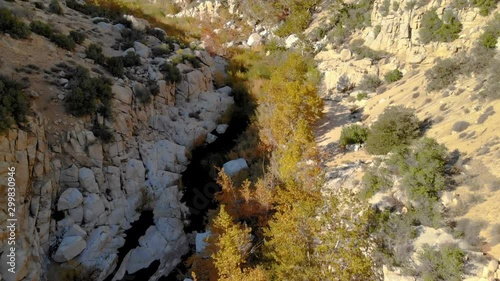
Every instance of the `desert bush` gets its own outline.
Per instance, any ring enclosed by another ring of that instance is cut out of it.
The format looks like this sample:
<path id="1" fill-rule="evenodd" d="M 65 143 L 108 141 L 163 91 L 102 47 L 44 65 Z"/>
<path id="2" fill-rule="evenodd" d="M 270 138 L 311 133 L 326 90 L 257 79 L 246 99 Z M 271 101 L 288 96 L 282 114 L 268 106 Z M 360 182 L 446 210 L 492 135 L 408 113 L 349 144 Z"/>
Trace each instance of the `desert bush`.
<path id="1" fill-rule="evenodd" d="M 388 162 L 395 167 L 397 167 L 398 173 L 402 178 L 402 188 L 409 197 L 418 203 L 422 203 L 428 205 L 427 201 L 437 201 L 439 197 L 438 193 L 446 188 L 445 181 L 445 168 L 447 157 L 447 148 L 437 143 L 434 139 L 428 138 L 423 138 L 410 147 L 401 147 L 394 152 Z"/>
<path id="2" fill-rule="evenodd" d="M 332 19 L 333 26 L 331 31 L 329 32 L 328 36 L 331 41 L 336 44 L 339 45 L 345 42 L 348 37 L 356 30 L 358 30 L 368 26 L 370 26 L 370 16 L 372 9 L 373 1 L 367 0 L 362 0 L 355 3 L 343 3 L 341 9 L 337 10 Z"/>
<path id="3" fill-rule="evenodd" d="M 40 2 L 35 2 L 34 4 L 35 8 L 42 10 L 46 9 L 45 8 L 45 7 L 44 3 Z"/>
<path id="4" fill-rule="evenodd" d="M 141 61 L 140 58 L 139 54 L 138 56 L 135 52 L 127 52 L 125 56 L 123 56 L 123 59 L 122 59 L 124 67 L 131 67 L 140 65 Z"/>
<path id="5" fill-rule="evenodd" d="M 83 32 L 73 30 L 71 31 L 70 31 L 69 35 L 76 44 L 82 44 L 85 40 L 87 37 L 85 33 Z"/>
<path id="6" fill-rule="evenodd" d="M 465 240 L 469 245 L 473 247 L 477 250 L 480 250 L 480 247 L 484 241 L 484 238 L 480 236 L 481 230 L 487 225 L 485 221 L 473 221 L 469 219 L 465 218 L 466 219 L 461 219 L 457 221 L 453 229 L 453 233 L 455 237 Z"/>
<path id="7" fill-rule="evenodd" d="M 76 44 L 70 36 L 67 36 L 63 34 L 57 33 L 51 34 L 50 41 L 54 43 L 59 47 L 67 50 L 72 51 L 75 49 L 76 45 Z"/>
<path id="8" fill-rule="evenodd" d="M 424 14 L 422 18 L 421 27 L 419 32 L 420 36 L 420 40 L 424 43 L 428 43 L 433 41 L 444 42 L 450 42 L 458 39 L 458 35 L 462 29 L 462 25 L 456 16 L 450 10 L 446 10 L 445 14 L 443 16 L 443 20 L 441 20 L 437 14 L 435 9 L 431 9 Z"/>
<path id="9" fill-rule="evenodd" d="M 134 95 L 140 103 L 145 104 L 147 104 L 151 102 L 151 94 L 150 90 L 146 87 L 135 87 L 134 90 Z"/>
<path id="10" fill-rule="evenodd" d="M 290 35 L 294 33 L 298 34 L 305 30 L 308 26 L 311 19 L 312 9 L 319 1 L 317 0 L 303 0 L 299 1 L 295 0 L 293 1 L 276 1 L 275 7 L 276 7 L 278 11 L 283 11 L 285 15 L 286 15 L 282 24 L 278 28 L 275 32 L 275 34 L 281 37 Z"/>
<path id="11" fill-rule="evenodd" d="M 472 4 L 480 10 L 480 15 L 485 16 L 489 15 L 490 12 L 497 6 L 498 0 L 470 0 Z"/>
<path id="12" fill-rule="evenodd" d="M 351 82 L 347 74 L 343 74 L 339 79 L 336 86 L 337 91 L 341 93 L 345 93 L 351 90 L 355 87 L 354 83 Z"/>
<path id="13" fill-rule="evenodd" d="M 201 66 L 200 60 L 195 56 L 193 55 L 189 55 L 183 54 L 182 57 L 183 61 L 187 61 L 191 63 L 191 65 L 195 68 L 200 68 Z"/>
<path id="14" fill-rule="evenodd" d="M 427 91 L 432 91 L 444 89 L 455 82 L 460 74 L 462 67 L 460 60 L 453 58 L 447 58 L 449 59 L 440 60 L 430 69 L 425 72 L 426 77 L 428 81 L 427 86 Z"/>
<path id="15" fill-rule="evenodd" d="M 102 142 L 107 143 L 111 142 L 113 139 L 113 134 L 111 130 L 107 126 L 99 124 L 100 123 L 95 123 L 92 129 L 92 131 L 96 137 L 100 139 Z"/>
<path id="16" fill-rule="evenodd" d="M 452 131 L 459 132 L 461 132 L 467 129 L 470 125 L 470 123 L 465 121 L 457 121 L 452 127 Z"/>
<path id="17" fill-rule="evenodd" d="M 368 94 L 365 92 L 359 92 L 356 97 L 357 100 L 360 101 L 364 99 L 367 99 L 368 98 Z"/>
<path id="18" fill-rule="evenodd" d="M 395 69 L 393 70 L 388 72 L 384 75 L 384 79 L 387 83 L 391 83 L 400 80 L 403 76 L 403 75 L 401 71 L 397 69 Z"/>
<path id="19" fill-rule="evenodd" d="M 491 116 L 495 114 L 494 108 L 491 106 L 489 107 L 488 107 L 482 115 L 478 118 L 477 123 L 478 124 L 482 124 Z"/>
<path id="20" fill-rule="evenodd" d="M 352 44 L 351 49 L 356 55 L 357 59 L 369 58 L 375 61 L 378 61 L 382 59 L 388 55 L 386 52 L 382 51 L 378 51 L 371 49 L 368 47 L 361 44 L 360 45 L 356 45 Z"/>
<path id="21" fill-rule="evenodd" d="M 51 0 L 50 4 L 49 5 L 49 10 L 47 10 L 51 13 L 59 15 L 63 15 L 64 12 L 63 11 L 62 7 L 60 5 L 58 0 Z"/>
<path id="22" fill-rule="evenodd" d="M 460 281 L 463 273 L 464 261 L 465 254 L 458 246 L 451 244 L 440 245 L 438 249 L 436 249 L 426 244 L 425 244 L 419 254 L 419 259 L 421 263 L 417 269 L 424 281 Z"/>
<path id="23" fill-rule="evenodd" d="M 0 8 L 0 32 L 10 34 L 11 37 L 15 39 L 24 39 L 29 37 L 30 31 L 27 25 L 21 21 L 17 19 L 17 18 L 9 9 L 5 8 Z"/>
<path id="24" fill-rule="evenodd" d="M 154 57 L 161 57 L 165 55 L 168 55 L 171 51 L 167 44 L 163 44 L 159 47 L 156 47 L 152 48 L 152 53 Z"/>
<path id="25" fill-rule="evenodd" d="M 11 126 L 15 124 L 19 125 L 26 122 L 26 115 L 29 111 L 29 100 L 25 93 L 23 92 L 23 88 L 21 84 L 4 76 L 0 75 L 0 93 L 2 93 L 0 97 L 0 134 L 11 128 Z"/>
<path id="26" fill-rule="evenodd" d="M 377 76 L 373 75 L 364 75 L 363 78 L 357 87 L 360 90 L 366 91 L 373 92 L 380 86 L 381 86 L 382 82 Z"/>
<path id="27" fill-rule="evenodd" d="M 102 52 L 102 47 L 94 43 L 92 43 L 87 47 L 85 52 L 86 56 L 86 58 L 92 59 L 95 63 L 99 64 L 103 64 L 105 61 L 105 57 Z"/>
<path id="28" fill-rule="evenodd" d="M 106 58 L 106 64 L 105 66 L 108 71 L 114 76 L 119 77 L 123 77 L 124 71 L 124 66 L 123 62 L 122 57 L 108 57 L 110 58 Z"/>
<path id="29" fill-rule="evenodd" d="M 481 45 L 486 48 L 490 48 L 493 49 L 495 48 L 498 41 L 498 37 L 500 36 L 500 14 L 496 14 L 493 20 L 491 20 L 485 28 L 483 33 L 479 38 L 480 45 Z"/>
<path id="30" fill-rule="evenodd" d="M 354 124 L 347 126 L 343 127 L 341 133 L 339 142 L 340 146 L 345 148 L 347 145 L 354 144 L 361 144 L 365 142 L 367 138 L 368 134 L 368 128 L 355 124 Z"/>
<path id="31" fill-rule="evenodd" d="M 362 185 L 362 188 L 360 192 L 360 198 L 364 199 L 368 199 L 380 191 L 384 191 L 391 188 L 393 185 L 393 183 L 387 169 L 383 168 L 379 165 L 374 167 L 367 170 L 363 176 L 361 181 Z"/>
<path id="32" fill-rule="evenodd" d="M 37 34 L 47 38 L 51 38 L 51 37 L 55 32 L 55 30 L 48 24 L 38 21 L 34 21 L 30 23 L 30 27 L 31 31 Z"/>
<path id="33" fill-rule="evenodd" d="M 384 0 L 382 4 L 379 9 L 379 11 L 383 17 L 387 16 L 389 12 L 390 6 L 390 0 Z"/>
<path id="34" fill-rule="evenodd" d="M 164 76 L 164 78 L 165 80 L 173 83 L 176 82 L 180 82 L 182 77 L 180 72 L 179 69 L 171 64 L 167 63 L 164 63 L 160 68 L 160 70 Z"/>
<path id="35" fill-rule="evenodd" d="M 70 92 L 66 97 L 65 101 L 66 109 L 70 114 L 77 116 L 82 116 L 96 113 L 100 105 L 101 105 L 100 111 L 106 113 L 109 117 L 111 114 L 111 101 L 113 94 L 111 87 L 112 84 L 110 80 L 102 77 L 94 78 L 90 76 L 88 69 L 82 67 L 78 67 L 72 71 L 72 76 L 69 82 Z"/>
<path id="36" fill-rule="evenodd" d="M 379 117 L 377 121 L 372 125 L 365 146 L 367 151 L 371 154 L 386 154 L 394 148 L 401 145 L 408 145 L 411 141 L 419 136 L 420 132 L 420 122 L 416 116 L 414 110 L 400 106 L 390 106 Z"/>

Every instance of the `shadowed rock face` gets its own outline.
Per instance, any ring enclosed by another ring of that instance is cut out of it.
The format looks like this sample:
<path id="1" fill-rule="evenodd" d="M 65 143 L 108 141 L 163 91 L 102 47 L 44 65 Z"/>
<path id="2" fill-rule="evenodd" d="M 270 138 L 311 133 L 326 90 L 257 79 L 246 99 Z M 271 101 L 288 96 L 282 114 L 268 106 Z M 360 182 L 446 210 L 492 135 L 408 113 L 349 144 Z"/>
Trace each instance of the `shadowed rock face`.
<path id="1" fill-rule="evenodd" d="M 81 264 L 81 271 L 92 271 L 94 280 L 103 280 L 110 275 L 143 280 L 147 274 L 154 281 L 167 274 L 181 262 L 181 258 L 189 249 L 184 223 L 188 208 L 181 202 L 182 194 L 177 185 L 189 162 L 187 154 L 218 126 L 217 121 L 234 102 L 228 91 L 214 91 L 212 73 L 224 71 L 225 63 L 220 57 L 216 61 L 204 50 L 191 51 L 201 65 L 197 68 L 187 64 L 180 74 L 180 82 L 172 83 L 159 67 L 175 55 L 174 50 L 157 58 L 151 50 L 162 42 L 151 36 L 146 36 L 147 40 L 134 42 L 132 51 L 140 56 L 140 64 L 125 68 L 125 76 L 120 79 L 109 76 L 107 72 L 100 74 L 91 71 L 92 76 L 107 76 L 113 80 L 112 120 L 105 120 L 98 115 L 95 121 L 107 126 L 114 136 L 111 142 L 103 143 L 89 130 L 94 125 L 90 118 L 78 118 L 66 114 L 61 103 L 69 91 L 63 87 L 72 83 L 69 70 L 62 70 L 46 75 L 58 83 L 52 84 L 33 82 L 39 93 L 33 101 L 33 117 L 29 116 L 29 128 L 11 130 L 0 136 L 1 167 L 16 166 L 18 221 L 20 232 L 17 238 L 18 270 L 16 278 L 20 280 L 34 280 L 48 276 L 52 280 L 62 280 L 59 275 L 61 268 L 71 264 Z M 69 11 L 63 16 L 54 15 L 58 20 L 57 28 L 64 30 L 77 26 L 89 34 L 87 42 L 101 42 L 104 55 L 109 56 L 122 56 L 124 51 L 111 49 L 124 26 L 117 27 L 102 23 L 98 25 L 79 13 L 64 7 Z M 46 70 L 66 59 L 58 49 L 49 55 L 38 44 L 50 45 L 47 39 L 36 35 L 32 44 L 13 52 L 10 46 L 19 46 L 20 42 L 0 34 L 0 50 L 11 55 L 1 71 L 32 56 Z M 137 99 L 137 89 L 149 83 L 157 85 L 158 91 L 146 105 Z M 67 53 L 78 64 L 88 69 L 97 68 L 93 61 L 85 58 L 85 47 L 79 46 L 73 54 Z M 134 27 L 140 30 L 147 25 L 143 20 L 128 17 Z M 32 3 L 8 3 L 9 8 L 21 7 L 32 10 Z M 45 19 L 45 12 L 35 9 L 35 15 Z M 7 218 L 4 210 L 0 210 L 0 220 Z M 0 243 L 1 252 L 7 245 L 3 239 Z M 139 218 L 145 209 L 149 217 Z M 51 272 L 46 271 L 45 264 L 50 264 Z M 6 203 L 4 198 L 0 198 L 2 204 Z M 44 113 L 39 112 L 45 106 Z"/>

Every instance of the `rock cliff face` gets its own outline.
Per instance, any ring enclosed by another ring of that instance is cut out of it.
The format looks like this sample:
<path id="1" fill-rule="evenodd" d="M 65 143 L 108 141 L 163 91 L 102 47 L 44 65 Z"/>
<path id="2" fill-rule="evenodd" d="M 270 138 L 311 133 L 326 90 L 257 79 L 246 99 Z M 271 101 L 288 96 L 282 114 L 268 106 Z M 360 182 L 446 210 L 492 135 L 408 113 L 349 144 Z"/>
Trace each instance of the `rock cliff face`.
<path id="1" fill-rule="evenodd" d="M 125 69 L 131 78 L 115 79 L 113 87 L 113 121 L 105 121 L 113 132 L 113 142 L 101 143 L 90 129 L 91 125 L 88 119 L 76 119 L 65 116 L 58 119 L 43 116 L 33 107 L 34 117 L 30 118 L 28 128 L 10 129 L 6 135 L 0 136 L 0 174 L 2 186 L 7 184 L 7 167 L 16 167 L 17 207 L 16 274 L 0 275 L 0 280 L 63 280 L 60 273 L 64 269 L 74 269 L 81 275 L 86 274 L 96 280 L 103 280 L 110 274 L 116 274 L 114 280 L 120 280 L 126 274 L 132 274 L 156 261 L 161 262 L 151 281 L 169 273 L 180 261 L 181 256 L 188 252 L 188 239 L 183 230 L 187 209 L 180 201 L 182 194 L 178 185 L 182 173 L 189 162 L 188 155 L 192 148 L 203 143 L 207 135 L 217 127 L 217 120 L 235 103 L 226 88 L 219 92 L 213 88 L 212 74 L 224 69 L 224 60 L 220 58 L 213 59 L 206 51 L 186 49 L 201 62 L 199 69 L 183 63 L 177 65 L 182 77 L 179 83 L 166 82 L 158 70 L 166 58 L 152 57 L 151 48 L 155 44 L 154 40 L 148 44 L 136 42 L 132 50 L 141 56 L 141 65 Z M 144 210 L 151 210 L 154 215 L 154 222 L 139 241 L 139 246 L 131 250 L 119 264 L 118 251 L 125 243 L 125 232 Z M 147 80 L 157 83 L 159 91 L 149 104 L 140 103 L 136 94 Z M 113 36 L 119 36 L 120 27 L 101 23 L 97 29 Z M 0 252 L 8 250 L 7 233 L 2 233 Z M 7 209 L 0 208 L 0 221 L 5 222 L 7 218 Z M 2 254 L 0 272 L 7 272 L 7 265 Z M 2 196 L 0 203 L 6 207 L 7 199 Z M 105 52 L 122 55 L 106 48 Z M 84 57 L 82 49 L 77 56 Z"/>

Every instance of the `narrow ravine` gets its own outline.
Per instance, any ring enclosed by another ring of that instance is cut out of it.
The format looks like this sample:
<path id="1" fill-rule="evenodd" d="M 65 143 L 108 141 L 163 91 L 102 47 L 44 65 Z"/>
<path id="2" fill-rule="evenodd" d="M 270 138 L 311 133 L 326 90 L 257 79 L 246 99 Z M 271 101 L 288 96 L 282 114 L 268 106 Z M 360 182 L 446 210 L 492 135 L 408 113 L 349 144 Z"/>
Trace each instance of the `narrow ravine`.
<path id="1" fill-rule="evenodd" d="M 205 216 L 210 209 L 216 209 L 218 204 L 214 198 L 215 193 L 220 191 L 221 187 L 216 182 L 216 180 L 210 172 L 211 169 L 210 164 L 215 159 L 226 161 L 226 156 L 231 149 L 236 145 L 236 141 L 239 135 L 245 131 L 249 122 L 248 116 L 240 114 L 236 114 L 231 120 L 225 133 L 219 135 L 215 130 L 211 133 L 218 137 L 213 143 L 201 146 L 194 149 L 191 154 L 192 155 L 190 163 L 182 174 L 183 192 L 184 193 L 181 202 L 185 203 L 189 210 L 188 219 L 190 222 L 184 229 L 185 233 L 201 232 L 205 232 Z M 135 248 L 139 245 L 138 241 L 145 233 L 148 228 L 154 224 L 153 215 L 152 211 L 144 211 L 139 218 L 126 233 L 126 241 L 123 247 L 118 250 L 118 269 L 129 251 Z M 147 268 L 140 270 L 133 274 L 126 274 L 120 281 L 143 281 L 148 280 L 157 270 L 159 266 L 159 261 L 155 261 Z M 185 263 L 188 258 L 195 253 L 194 245 L 190 248 L 190 252 L 182 257 L 182 261 L 170 274 L 159 279 L 162 281 L 178 280 L 178 276 L 184 275 L 188 270 Z M 108 277 L 105 281 L 111 281 L 116 272 Z"/>

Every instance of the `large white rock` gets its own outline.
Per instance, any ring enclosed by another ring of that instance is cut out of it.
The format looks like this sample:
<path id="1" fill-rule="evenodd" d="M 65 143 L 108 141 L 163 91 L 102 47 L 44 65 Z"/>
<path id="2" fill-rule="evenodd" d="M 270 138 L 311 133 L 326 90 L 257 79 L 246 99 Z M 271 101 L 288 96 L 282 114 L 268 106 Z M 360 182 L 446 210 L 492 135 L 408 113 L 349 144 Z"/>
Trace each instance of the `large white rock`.
<path id="1" fill-rule="evenodd" d="M 114 94 L 114 98 L 115 98 L 124 103 L 128 105 L 130 105 L 132 102 L 132 95 L 133 95 L 132 91 L 129 87 L 125 87 L 115 84 L 114 84 L 112 88 L 112 90 Z"/>
<path id="2" fill-rule="evenodd" d="M 234 176 L 235 175 L 242 170 L 247 169 L 248 169 L 248 166 L 246 160 L 242 158 L 237 159 L 233 160 L 232 160 L 223 164 L 223 168 L 225 173 L 230 176 Z"/>
<path id="3" fill-rule="evenodd" d="M 134 159 L 130 159 L 127 164 L 125 169 L 124 180 L 124 187 L 127 194 L 132 194 L 138 192 L 141 188 L 145 186 L 145 170 L 143 162 L 139 160 Z"/>
<path id="4" fill-rule="evenodd" d="M 232 88 L 228 86 L 225 86 L 216 90 L 221 93 L 226 95 L 230 95 L 232 91 Z"/>
<path id="5" fill-rule="evenodd" d="M 207 245 L 206 238 L 208 238 L 211 234 L 210 230 L 206 232 L 202 233 L 197 233 L 195 238 L 196 250 L 197 253 L 201 253 L 206 247 Z"/>
<path id="6" fill-rule="evenodd" d="M 88 195 L 88 196 L 84 198 L 84 219 L 86 223 L 92 222 L 93 221 L 100 215 L 105 211 L 104 205 L 99 195 L 93 193 Z"/>
<path id="7" fill-rule="evenodd" d="M 130 256 L 127 268 L 127 273 L 134 273 L 141 269 L 146 268 L 154 261 L 160 259 L 167 245 L 167 241 L 165 239 L 157 230 L 155 226 L 151 226 L 146 232 L 144 236 L 139 239 L 140 246 L 132 250 Z"/>
<path id="8" fill-rule="evenodd" d="M 75 165 L 73 165 L 67 169 L 63 170 L 61 173 L 61 177 L 60 179 L 61 183 L 72 186 L 76 183 L 78 182 L 78 167 Z"/>
<path id="9" fill-rule="evenodd" d="M 133 15 L 124 15 L 123 17 L 131 23 L 132 28 L 137 30 L 144 31 L 148 26 L 149 28 L 149 24 L 146 20 L 134 17 Z"/>
<path id="10" fill-rule="evenodd" d="M 262 40 L 262 36 L 261 35 L 257 33 L 254 33 L 250 35 L 247 41 L 247 45 L 250 46 L 256 46 L 260 45 Z"/>
<path id="11" fill-rule="evenodd" d="M 63 239 L 53 257 L 54 261 L 62 263 L 72 259 L 79 255 L 86 247 L 86 243 L 81 236 L 68 236 Z"/>
<path id="12" fill-rule="evenodd" d="M 69 188 L 64 191 L 59 198 L 57 206 L 59 211 L 76 208 L 78 206 L 83 203 L 83 197 L 81 193 L 78 189 L 74 188 Z"/>
<path id="13" fill-rule="evenodd" d="M 216 129 L 217 133 L 220 134 L 224 134 L 229 126 L 230 125 L 225 124 L 221 124 L 217 126 Z"/>
<path id="14" fill-rule="evenodd" d="M 289 36 L 288 36 L 285 42 L 286 48 L 290 48 L 294 46 L 294 45 L 299 39 L 299 37 L 297 35 L 293 34 Z"/>
<path id="15" fill-rule="evenodd" d="M 94 193 L 98 193 L 99 191 L 98 185 L 95 179 L 95 177 L 92 170 L 88 168 L 81 168 L 79 171 L 79 182 L 81 187 L 82 187 L 89 192 Z"/>
<path id="16" fill-rule="evenodd" d="M 147 58 L 151 55 L 151 51 L 150 48 L 143 44 L 137 41 L 135 42 L 134 43 L 134 47 L 136 54 L 143 58 Z"/>

